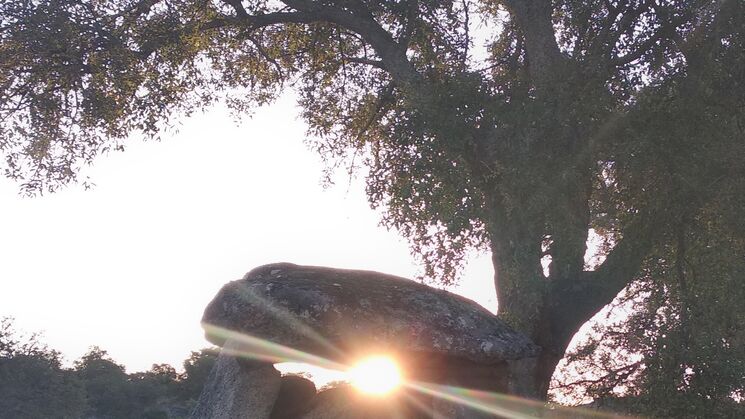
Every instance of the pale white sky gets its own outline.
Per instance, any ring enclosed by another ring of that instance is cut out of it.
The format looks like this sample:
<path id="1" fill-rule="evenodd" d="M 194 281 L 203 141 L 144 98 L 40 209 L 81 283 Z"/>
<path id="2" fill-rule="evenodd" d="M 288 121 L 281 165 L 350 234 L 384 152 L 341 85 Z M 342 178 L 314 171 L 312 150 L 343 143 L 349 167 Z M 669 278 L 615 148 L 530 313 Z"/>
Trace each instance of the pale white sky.
<path id="1" fill-rule="evenodd" d="M 15 316 L 17 327 L 27 332 L 44 331 L 43 341 L 62 352 L 69 362 L 79 357 L 93 344 L 101 347 L 131 372 L 148 369 L 153 363 L 168 363 L 178 368 L 191 351 L 207 346 L 199 324 L 203 309 L 223 284 L 238 278 L 257 265 L 279 261 L 380 271 L 413 278 L 417 270 L 404 239 L 378 225 L 379 217 L 367 204 L 362 179 L 348 184 L 344 174 L 337 176 L 338 185 L 325 190 L 321 185 L 322 164 L 319 156 L 304 146 L 305 127 L 298 118 L 292 94 L 285 95 L 273 106 L 258 109 L 253 118 L 238 126 L 222 106 L 184 121 L 179 133 L 158 142 L 142 142 L 133 138 L 124 153 L 114 153 L 100 158 L 87 172 L 97 186 L 88 192 L 78 185 L 38 198 L 20 198 L 17 184 L 0 178 L 0 316 Z M 454 290 L 495 311 L 496 303 L 489 257 L 485 255 L 472 259 L 460 287 Z"/>

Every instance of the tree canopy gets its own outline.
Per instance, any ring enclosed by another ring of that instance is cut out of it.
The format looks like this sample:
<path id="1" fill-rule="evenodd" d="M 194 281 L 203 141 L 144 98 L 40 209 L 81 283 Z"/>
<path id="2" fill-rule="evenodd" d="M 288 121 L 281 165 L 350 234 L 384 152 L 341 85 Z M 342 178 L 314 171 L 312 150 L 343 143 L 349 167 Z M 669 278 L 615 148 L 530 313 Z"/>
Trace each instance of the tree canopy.
<path id="1" fill-rule="evenodd" d="M 143 418 L 148 419 L 171 418 L 186 418 L 196 402 L 207 379 L 207 374 L 216 360 L 216 351 L 212 349 L 195 350 L 184 363 L 184 372 L 180 374 L 169 364 L 155 364 L 149 371 L 126 374 L 123 366 L 118 364 L 101 348 L 93 347 L 69 368 L 64 367 L 60 353 L 44 345 L 37 334 L 24 336 L 15 329 L 13 318 L 0 318 L 0 414 L 1 419 L 35 419 L 58 418 L 70 419 L 91 418 Z"/>
<path id="2" fill-rule="evenodd" d="M 745 415 L 745 405 L 742 401 L 745 378 L 745 308 L 741 302 L 745 296 L 745 288 L 741 284 L 745 269 L 745 242 L 717 220 L 705 219 L 688 224 L 685 230 L 680 230 L 673 244 L 658 248 L 650 258 L 638 280 L 629 287 L 605 315 L 604 321 L 597 323 L 589 338 L 568 354 L 567 362 L 555 377 L 554 394 L 565 398 L 571 394 L 580 401 L 589 397 L 610 408 L 656 417 L 686 418 L 691 417 L 739 417 Z M 613 406 L 620 396 L 623 404 Z"/>
<path id="3" fill-rule="evenodd" d="M 0 318 L 0 395 L 0 418 L 11 418 L 37 419 L 53 417 L 69 419 L 81 417 L 87 405 L 83 386 L 76 378 L 73 372 L 61 369 L 61 357 L 59 353 L 47 347 L 40 342 L 37 335 L 23 336 L 16 331 L 11 318 Z"/>
<path id="4" fill-rule="evenodd" d="M 544 349 L 533 371 L 535 395 L 545 395 L 551 375 L 575 332 L 633 281 L 646 278 L 661 251 L 723 246 L 705 226 L 715 223 L 737 241 L 745 236 L 740 214 L 745 207 L 745 4 L 738 0 L 484 0 L 480 1 L 252 0 L 197 1 L 189 0 L 25 0 L 0 3 L 0 147 L 6 176 L 17 179 L 28 192 L 52 190 L 73 180 L 80 167 L 104 151 L 124 148 L 126 137 L 137 132 L 154 137 L 177 117 L 224 99 L 239 113 L 272 100 L 286 86 L 296 89 L 316 149 L 333 164 L 365 167 L 370 204 L 383 209 L 383 223 L 407 236 L 428 277 L 445 284 L 454 281 L 469 249 L 488 249 L 493 257 L 500 314 L 529 335 Z M 590 232 L 604 243 L 595 251 L 587 245 Z M 695 280 L 704 283 L 723 274 L 713 270 Z M 474 53 L 474 42 L 486 42 L 487 54 Z M 743 278 L 735 276 L 729 286 L 743 289 Z M 690 283 L 695 266 L 681 269 Z M 593 251 L 596 263 L 585 263 Z"/>

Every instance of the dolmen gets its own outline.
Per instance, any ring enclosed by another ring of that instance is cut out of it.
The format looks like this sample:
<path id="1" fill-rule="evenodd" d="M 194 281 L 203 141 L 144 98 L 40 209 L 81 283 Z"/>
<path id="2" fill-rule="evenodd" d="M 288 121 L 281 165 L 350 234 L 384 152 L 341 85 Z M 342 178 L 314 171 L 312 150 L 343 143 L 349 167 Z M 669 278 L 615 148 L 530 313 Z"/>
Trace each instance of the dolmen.
<path id="1" fill-rule="evenodd" d="M 207 307 L 202 320 L 207 339 L 221 348 L 221 353 L 191 416 L 196 419 L 383 418 L 470 418 L 493 417 L 426 390 L 430 388 L 463 388 L 498 393 L 520 394 L 519 365 L 538 356 L 539 348 L 496 316 L 469 299 L 410 280 L 382 273 L 280 263 L 257 267 L 239 280 L 226 284 Z M 362 395 L 346 384 L 316 393 L 314 383 L 304 378 L 290 375 L 282 377 L 272 364 L 285 361 L 308 362 L 327 368 L 347 367 L 361 358 L 382 353 L 396 360 L 407 383 L 422 383 L 426 391 L 417 391 L 418 384 L 406 386 L 384 398 Z"/>

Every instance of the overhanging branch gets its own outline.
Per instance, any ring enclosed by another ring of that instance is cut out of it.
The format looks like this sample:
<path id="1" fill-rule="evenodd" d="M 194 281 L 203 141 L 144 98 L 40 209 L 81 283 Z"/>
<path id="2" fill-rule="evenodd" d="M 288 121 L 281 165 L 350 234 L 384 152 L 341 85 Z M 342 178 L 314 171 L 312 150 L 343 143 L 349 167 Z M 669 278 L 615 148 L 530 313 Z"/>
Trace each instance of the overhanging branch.
<path id="1" fill-rule="evenodd" d="M 360 3 L 355 2 L 354 12 L 350 12 L 338 7 L 320 6 L 316 2 L 305 0 L 285 0 L 284 3 L 297 10 L 302 14 L 307 14 L 315 17 L 317 21 L 324 21 L 335 24 L 360 35 L 374 50 L 381 60 L 384 67 L 395 81 L 401 86 L 412 87 L 420 80 L 420 76 L 406 56 L 406 51 L 401 49 L 399 44 L 394 40 L 391 34 L 378 24 L 370 13 L 364 9 Z"/>
<path id="2" fill-rule="evenodd" d="M 294 10 L 261 14 L 243 14 L 241 6 L 233 5 L 236 1 L 224 0 L 235 7 L 238 17 L 224 17 L 215 19 L 200 26 L 204 30 L 209 30 L 227 27 L 238 27 L 248 30 L 254 30 L 269 26 L 281 24 L 307 24 L 323 22 L 332 23 L 361 36 L 373 49 L 380 58 L 380 61 L 353 58 L 349 61 L 367 64 L 386 70 L 397 84 L 403 87 L 413 88 L 420 81 L 420 76 L 406 56 L 406 50 L 394 40 L 391 34 L 378 24 L 370 13 L 361 9 L 359 4 L 350 11 L 345 10 L 340 7 L 323 6 L 315 2 L 304 0 L 287 0 L 283 2 Z"/>
<path id="3" fill-rule="evenodd" d="M 578 283 L 574 283 L 568 288 L 557 290 L 561 294 L 558 299 L 564 304 L 561 309 L 563 317 L 562 322 L 568 326 L 581 326 L 600 310 L 612 301 L 638 274 L 644 262 L 655 246 L 661 243 L 671 222 L 675 221 L 676 217 L 662 208 L 651 208 L 637 214 L 636 219 L 624 229 L 623 237 L 608 255 L 605 260 L 596 270 L 584 272 L 581 279 Z M 567 330 L 567 333 L 575 334 L 576 330 Z"/>

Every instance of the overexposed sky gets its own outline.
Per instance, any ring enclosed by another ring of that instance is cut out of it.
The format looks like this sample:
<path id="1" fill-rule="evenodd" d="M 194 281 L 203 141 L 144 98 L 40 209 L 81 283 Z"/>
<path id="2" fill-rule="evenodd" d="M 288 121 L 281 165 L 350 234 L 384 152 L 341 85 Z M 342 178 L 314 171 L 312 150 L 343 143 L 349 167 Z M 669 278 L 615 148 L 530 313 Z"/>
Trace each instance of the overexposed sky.
<path id="1" fill-rule="evenodd" d="M 43 331 L 43 341 L 62 352 L 69 362 L 79 357 L 92 345 L 99 345 L 131 372 L 148 369 L 153 363 L 168 363 L 178 367 L 191 351 L 207 346 L 199 324 L 203 309 L 223 284 L 262 264 L 278 261 L 380 271 L 413 278 L 417 271 L 404 239 L 378 225 L 379 215 L 368 207 L 361 178 L 349 183 L 344 173 L 337 175 L 337 186 L 324 189 L 320 183 L 323 166 L 319 156 L 304 145 L 305 127 L 297 115 L 293 94 L 286 94 L 275 104 L 261 109 L 239 126 L 221 106 L 184 120 L 178 134 L 165 135 L 162 142 L 144 142 L 133 138 L 124 152 L 102 156 L 86 172 L 97 185 L 92 191 L 76 186 L 43 197 L 25 198 L 18 195 L 18 185 L 0 178 L 0 316 L 14 316 L 17 327 L 27 332 Z M 489 257 L 485 255 L 473 258 L 457 291 L 494 311 L 496 303 Z"/>

